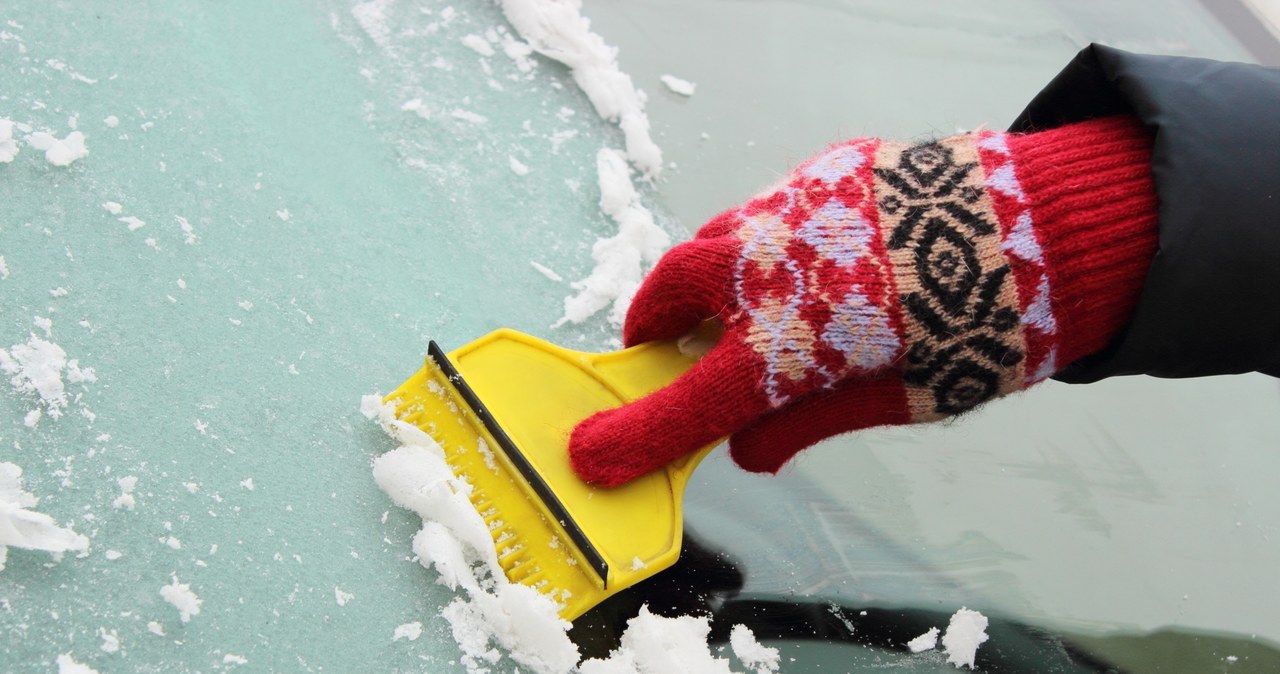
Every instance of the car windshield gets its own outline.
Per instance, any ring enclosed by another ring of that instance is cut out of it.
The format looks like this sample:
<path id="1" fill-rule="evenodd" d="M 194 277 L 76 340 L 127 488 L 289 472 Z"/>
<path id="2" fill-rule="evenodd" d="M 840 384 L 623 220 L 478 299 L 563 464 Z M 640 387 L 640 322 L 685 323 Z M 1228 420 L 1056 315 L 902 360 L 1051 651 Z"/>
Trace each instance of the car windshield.
<path id="1" fill-rule="evenodd" d="M 389 392 L 420 367 L 429 339 L 452 349 L 504 325 L 577 349 L 602 352 L 620 344 L 607 297 L 577 316 L 565 298 L 583 297 L 601 245 L 619 226 L 602 201 L 604 163 L 629 140 L 565 66 L 534 51 L 490 0 L 330 0 L 202 3 L 183 0 L 127 10 L 111 4 L 11 2 L 0 19 L 0 455 L 0 670 L 197 671 L 526 671 L 500 653 L 479 661 L 459 649 L 466 636 L 441 615 L 456 595 L 419 564 L 413 542 L 421 522 L 377 489 L 369 465 L 393 445 L 360 411 L 361 396 Z M 737 623 L 782 652 L 782 671 L 951 671 L 940 651 L 913 654 L 905 644 L 968 607 L 992 620 L 977 659 L 980 671 L 1280 671 L 1280 622 L 1268 591 L 1280 562 L 1280 502 L 1271 483 L 1280 466 L 1280 383 L 1247 375 L 1182 381 L 1122 377 L 1083 387 L 1051 383 L 944 424 L 856 433 L 814 446 L 773 477 L 744 473 L 719 449 L 697 469 L 684 497 L 686 545 L 678 565 L 582 617 L 571 632 L 584 654 L 606 654 L 642 604 L 664 614 L 710 614 L 717 648 Z M 587 0 L 582 11 L 638 87 L 661 160 L 622 168 L 663 236 L 675 242 L 832 142 L 860 136 L 919 139 L 984 128 L 1003 129 L 1076 52 L 1093 41 L 1142 52 L 1279 64 L 1270 3 L 994 0 L 942 3 L 919 0 Z"/>

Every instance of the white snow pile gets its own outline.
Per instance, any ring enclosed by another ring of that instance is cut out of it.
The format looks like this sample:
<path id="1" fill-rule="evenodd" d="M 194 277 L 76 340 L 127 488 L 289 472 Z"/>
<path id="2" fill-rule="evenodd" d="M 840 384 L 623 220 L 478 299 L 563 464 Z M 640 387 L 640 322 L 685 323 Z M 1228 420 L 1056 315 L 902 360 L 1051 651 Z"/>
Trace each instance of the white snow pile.
<path id="1" fill-rule="evenodd" d="M 0 349 L 0 369 L 10 377 L 10 384 L 14 392 L 26 396 L 38 396 L 38 403 L 28 411 L 25 420 L 26 426 L 35 427 L 43 413 L 54 419 L 61 417 L 68 403 L 65 385 L 97 381 L 93 368 L 81 368 L 75 359 L 68 360 L 65 351 L 58 345 L 40 338 L 32 333 L 27 342 L 13 345 L 8 350 Z"/>
<path id="2" fill-rule="evenodd" d="M 393 405 L 384 405 L 380 396 L 372 395 L 363 398 L 361 410 L 401 444 L 375 460 L 373 470 L 375 482 L 398 505 L 419 514 L 424 523 L 411 545 L 422 566 L 436 570 L 438 583 L 463 593 L 441 610 L 463 655 L 461 659 L 470 674 L 483 674 L 495 668 L 506 656 L 520 666 L 538 674 L 731 674 L 729 661 L 713 656 L 706 641 L 711 626 L 707 617 L 662 618 L 645 609 L 628 623 L 620 648 L 607 659 L 592 659 L 579 663 L 580 653 L 566 634 L 571 625 L 559 617 L 557 603 L 534 588 L 509 582 L 498 563 L 492 537 L 468 498 L 469 485 L 453 475 L 438 444 L 418 428 L 395 418 Z M 760 646 L 745 627 L 735 632 L 732 645 L 739 658 L 760 674 L 776 671 L 777 650 Z M 410 636 L 397 630 L 396 638 Z"/>
<path id="3" fill-rule="evenodd" d="M 73 131 L 60 140 L 51 134 L 44 132 L 37 132 L 27 136 L 27 142 L 37 150 L 44 151 L 46 159 L 50 164 L 61 167 L 65 167 L 89 154 L 83 133 L 79 131 Z"/>
<path id="4" fill-rule="evenodd" d="M 758 674 L 778 673 L 780 665 L 780 654 L 776 648 L 766 647 L 759 643 L 750 629 L 743 625 L 736 625 L 731 629 L 730 638 L 730 644 L 735 654 L 744 665 L 752 669 Z"/>
<path id="5" fill-rule="evenodd" d="M 87 554 L 90 540 L 68 528 L 61 527 L 49 516 L 32 510 L 38 503 L 38 498 L 23 489 L 21 479 L 22 469 L 13 463 L 3 462 L 0 466 L 0 570 L 4 569 L 7 558 L 8 546 L 48 552 L 59 558 L 63 552 L 74 551 Z"/>
<path id="6" fill-rule="evenodd" d="M 670 74 L 665 74 L 660 76 L 660 80 L 666 88 L 672 92 L 682 96 L 689 97 L 693 96 L 696 90 L 696 84 Z"/>
<path id="7" fill-rule="evenodd" d="M 989 638 L 985 631 L 989 620 L 981 613 L 961 607 L 952 617 L 942 640 L 943 647 L 947 655 L 947 661 L 959 668 L 966 666 L 973 670 L 977 648 Z"/>
<path id="8" fill-rule="evenodd" d="M 180 583 L 175 573 L 170 584 L 161 587 L 160 592 L 163 599 L 179 611 L 179 616 L 182 623 L 188 623 L 193 615 L 199 615 L 203 601 L 191 590 L 190 584 Z"/>
<path id="9" fill-rule="evenodd" d="M 597 155 L 597 170 L 601 194 L 600 208 L 618 224 L 618 233 L 612 237 L 598 240 L 592 246 L 592 257 L 596 265 L 588 277 L 572 284 L 579 293 L 564 300 L 564 316 L 555 324 L 555 328 L 567 322 L 579 323 L 612 304 L 608 318 L 613 325 L 621 326 L 630 303 L 643 278 L 645 268 L 655 263 L 670 244 L 670 237 L 654 222 L 652 214 L 640 203 L 640 198 L 630 178 L 630 168 L 617 150 L 602 148 Z"/>
<path id="10" fill-rule="evenodd" d="M 394 629 L 393 636 L 393 641 L 405 640 L 414 641 L 421 637 L 423 630 L 422 622 L 416 621 L 415 622 L 407 623 L 398 626 Z"/>
<path id="11" fill-rule="evenodd" d="M 958 669 L 966 666 L 972 670 L 975 666 L 976 653 L 979 646 L 989 638 L 985 631 L 988 625 L 988 618 L 979 612 L 962 607 L 951 617 L 946 631 L 941 640 L 948 663 L 952 664 Z M 937 648 L 939 629 L 934 627 L 906 643 L 912 653 L 919 653 Z"/>
<path id="12" fill-rule="evenodd" d="M 13 137 L 14 124 L 11 120 L 5 119 L 0 119 L 0 163 L 8 163 L 12 162 L 19 152 L 19 147 Z"/>
<path id="13" fill-rule="evenodd" d="M 936 648 L 940 630 L 936 627 L 932 627 L 926 632 L 918 636 L 907 642 L 907 646 L 912 653 L 919 653 Z"/>
<path id="14" fill-rule="evenodd" d="M 624 133 L 627 155 L 647 177 L 658 177 L 662 167 L 661 151 L 650 135 L 650 123 L 644 112 L 646 97 L 617 66 L 617 48 L 609 45 L 590 29 L 590 21 L 581 15 L 581 0 L 502 0 L 503 13 L 523 39 L 536 51 L 569 67 L 577 84 L 587 96 L 601 117 L 617 123 Z"/>
<path id="15" fill-rule="evenodd" d="M 72 658 L 70 654 L 61 654 L 56 658 L 56 663 L 58 667 L 58 674 L 99 674 L 98 670 L 92 668 L 76 661 Z"/>

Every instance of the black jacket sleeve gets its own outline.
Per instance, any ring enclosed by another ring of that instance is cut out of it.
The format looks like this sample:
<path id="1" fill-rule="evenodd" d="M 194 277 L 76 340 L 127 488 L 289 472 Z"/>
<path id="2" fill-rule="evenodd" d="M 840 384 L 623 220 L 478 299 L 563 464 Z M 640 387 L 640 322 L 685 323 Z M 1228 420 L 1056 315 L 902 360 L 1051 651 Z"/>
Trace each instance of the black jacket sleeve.
<path id="1" fill-rule="evenodd" d="M 1106 350 L 1070 365 L 1054 378 L 1073 383 L 1091 382 L 1114 375 L 1141 374 L 1172 378 L 1258 371 L 1280 377 L 1280 69 L 1191 58 L 1139 55 L 1096 45 L 1085 49 L 1031 102 L 1010 129 L 1024 132 L 1115 114 L 1135 114 L 1154 134 L 1152 166 L 1158 201 L 1159 245 L 1131 323 Z"/>

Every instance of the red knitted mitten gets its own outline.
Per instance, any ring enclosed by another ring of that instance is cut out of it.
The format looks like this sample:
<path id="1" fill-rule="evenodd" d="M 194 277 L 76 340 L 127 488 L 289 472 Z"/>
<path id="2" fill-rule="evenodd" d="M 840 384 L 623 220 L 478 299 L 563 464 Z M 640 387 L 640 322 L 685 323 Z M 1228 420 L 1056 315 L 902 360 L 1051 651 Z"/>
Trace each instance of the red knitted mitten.
<path id="1" fill-rule="evenodd" d="M 1032 386 L 1073 361 L 1102 349 L 1129 320 L 1156 245 L 1149 133 L 1132 118 L 1116 116 L 1029 134 L 980 132 L 912 146 L 863 138 L 834 146 L 797 168 L 781 185 L 710 221 L 695 238 L 668 251 L 634 297 L 623 333 L 627 345 L 682 336 L 704 319 L 720 318 L 726 331 L 715 347 L 675 383 L 637 402 L 590 417 L 574 430 L 569 447 L 574 468 L 585 480 L 605 485 L 621 484 L 729 434 L 733 459 L 748 470 L 775 472 L 798 451 L 830 435 L 879 425 L 926 422 L 965 412 L 984 401 Z"/>

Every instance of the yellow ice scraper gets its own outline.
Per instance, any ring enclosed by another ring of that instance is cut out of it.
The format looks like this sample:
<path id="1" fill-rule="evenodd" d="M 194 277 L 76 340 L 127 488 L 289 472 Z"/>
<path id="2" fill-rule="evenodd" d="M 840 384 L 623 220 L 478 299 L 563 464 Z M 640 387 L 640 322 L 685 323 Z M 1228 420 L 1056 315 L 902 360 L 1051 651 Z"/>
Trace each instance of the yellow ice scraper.
<path id="1" fill-rule="evenodd" d="M 675 564 L 682 545 L 682 493 L 689 477 L 710 446 L 619 488 L 596 488 L 580 480 L 571 468 L 567 451 L 569 434 L 577 423 L 599 411 L 616 407 L 671 383 L 697 360 L 682 353 L 675 342 L 653 342 L 610 353 L 586 353 L 565 349 L 509 329 L 502 328 L 447 354 L 432 341 L 424 367 L 385 399 L 397 407 L 397 417 L 420 428 L 442 446 L 451 469 L 473 487 L 470 500 L 488 523 L 502 567 L 511 581 L 533 586 L 562 602 L 561 617 L 572 620 L 610 596 Z"/>

